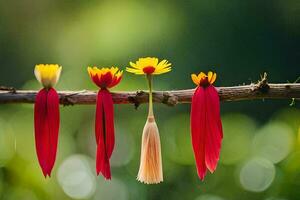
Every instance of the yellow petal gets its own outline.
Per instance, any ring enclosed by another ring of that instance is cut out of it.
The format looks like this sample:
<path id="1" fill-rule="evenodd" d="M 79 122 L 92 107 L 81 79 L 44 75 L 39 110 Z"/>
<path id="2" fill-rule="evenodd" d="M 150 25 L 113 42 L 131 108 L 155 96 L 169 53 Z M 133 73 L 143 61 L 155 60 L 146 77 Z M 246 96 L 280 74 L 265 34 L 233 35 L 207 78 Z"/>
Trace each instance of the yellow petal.
<path id="1" fill-rule="evenodd" d="M 140 69 L 140 66 L 137 66 L 135 63 L 131 62 L 130 61 L 130 66 L 137 69 Z"/>
<path id="2" fill-rule="evenodd" d="M 191 74 L 191 78 L 193 82 L 197 85 L 199 85 L 200 81 L 197 75 L 195 74 Z"/>
<path id="3" fill-rule="evenodd" d="M 126 66 L 126 71 L 131 73 L 138 74 L 144 74 L 144 72 L 140 69 L 135 69 L 127 67 Z"/>
<path id="4" fill-rule="evenodd" d="M 198 76 L 199 80 L 203 79 L 207 77 L 205 73 L 201 72 L 198 74 Z"/>
<path id="5" fill-rule="evenodd" d="M 62 69 L 62 66 L 60 66 L 56 72 L 56 79 L 55 84 L 59 81 Z"/>
<path id="6" fill-rule="evenodd" d="M 217 75 L 216 73 L 213 73 L 213 75 L 211 79 L 210 84 L 213 84 L 215 82 Z"/>
<path id="7" fill-rule="evenodd" d="M 207 75 L 208 79 L 209 84 L 213 75 L 213 72 L 209 71 Z"/>

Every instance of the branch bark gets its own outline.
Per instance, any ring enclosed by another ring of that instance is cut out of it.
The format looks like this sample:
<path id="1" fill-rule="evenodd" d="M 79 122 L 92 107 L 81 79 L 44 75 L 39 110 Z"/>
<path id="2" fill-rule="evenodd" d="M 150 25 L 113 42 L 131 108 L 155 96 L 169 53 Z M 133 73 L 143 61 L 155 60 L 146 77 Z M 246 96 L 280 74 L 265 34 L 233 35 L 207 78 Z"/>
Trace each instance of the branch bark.
<path id="1" fill-rule="evenodd" d="M 258 99 L 300 99 L 300 83 L 271 84 L 261 81 L 256 84 L 228 87 L 217 87 L 217 88 L 221 101 L 234 101 Z M 173 106 L 179 103 L 190 103 L 195 89 L 187 89 L 185 90 L 161 91 L 155 91 L 153 94 L 153 98 L 154 102 Z M 15 103 L 34 103 L 36 95 L 38 91 L 24 90 L 15 90 L 14 88 L 0 87 L 0 104 Z M 97 92 L 84 90 L 82 91 L 59 91 L 60 103 L 64 105 L 87 104 L 95 104 Z M 135 91 L 133 92 L 112 92 L 113 100 L 115 104 L 133 104 L 137 107 L 139 104 L 148 102 L 148 91 Z"/>

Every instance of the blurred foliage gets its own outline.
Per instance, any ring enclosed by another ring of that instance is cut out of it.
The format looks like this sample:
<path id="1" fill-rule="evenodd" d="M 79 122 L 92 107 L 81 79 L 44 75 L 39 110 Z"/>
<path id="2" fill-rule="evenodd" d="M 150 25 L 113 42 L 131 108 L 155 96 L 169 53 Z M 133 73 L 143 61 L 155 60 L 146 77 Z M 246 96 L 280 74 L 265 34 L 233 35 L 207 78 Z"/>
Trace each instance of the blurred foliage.
<path id="1" fill-rule="evenodd" d="M 39 89 L 40 87 L 33 75 L 33 66 L 38 63 L 58 63 L 63 66 L 62 77 L 56 88 L 68 90 L 96 89 L 89 79 L 86 69 L 87 65 L 111 66 L 116 65 L 124 69 L 129 62 L 145 56 L 155 56 L 168 59 L 173 65 L 173 71 L 160 77 L 155 77 L 154 87 L 160 90 L 190 88 L 194 87 L 190 79 L 190 74 L 195 72 L 213 70 L 218 73 L 217 85 L 228 86 L 255 82 L 264 71 L 268 72 L 270 82 L 294 82 L 299 75 L 300 3 L 296 0 L 266 0 L 230 1 L 204 0 L 177 1 L 165 0 L 159 1 L 75 0 L 0 0 L 0 84 L 23 89 Z M 141 134 L 146 115 L 146 105 L 141 105 L 138 110 L 134 110 L 132 105 L 115 105 L 116 125 L 116 147 L 111 161 L 113 177 L 112 181 L 107 182 L 101 177 L 95 177 L 94 106 L 79 106 L 61 107 L 61 125 L 58 157 L 51 179 L 44 179 L 38 164 L 35 153 L 33 131 L 33 105 L 0 105 L 0 199 L 8 200 L 23 199 L 37 200 L 66 199 L 145 199 L 250 200 L 291 200 L 299 198 L 300 176 L 300 109 L 297 101 L 293 107 L 289 107 L 290 100 L 261 100 L 256 101 L 232 102 L 222 103 L 221 107 L 224 130 L 224 138 L 220 161 L 217 171 L 212 175 L 208 175 L 204 182 L 199 181 L 196 172 L 189 131 L 189 105 L 180 105 L 173 108 L 155 104 L 155 111 L 161 135 L 164 171 L 164 183 L 157 185 L 143 185 L 135 180 L 139 164 Z M 122 81 L 116 90 L 131 90 L 146 89 L 146 81 L 141 77 L 125 73 Z"/>

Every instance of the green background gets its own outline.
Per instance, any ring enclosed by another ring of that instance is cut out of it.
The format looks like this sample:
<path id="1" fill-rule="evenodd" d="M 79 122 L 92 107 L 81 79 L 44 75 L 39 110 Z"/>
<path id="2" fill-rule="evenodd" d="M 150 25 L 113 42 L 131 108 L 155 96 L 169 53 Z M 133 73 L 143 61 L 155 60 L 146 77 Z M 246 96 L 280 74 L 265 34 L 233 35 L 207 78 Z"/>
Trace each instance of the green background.
<path id="1" fill-rule="evenodd" d="M 57 63 L 63 66 L 61 78 L 57 86 L 57 90 L 97 90 L 96 86 L 90 81 L 86 69 L 88 65 L 107 66 L 117 65 L 124 70 L 130 61 L 135 61 L 140 57 L 153 56 L 163 59 L 168 59 L 172 64 L 172 72 L 154 78 L 154 88 L 158 90 L 183 89 L 195 87 L 190 78 L 191 73 L 212 70 L 218 74 L 215 86 L 228 86 L 249 84 L 258 80 L 263 72 L 267 71 L 270 82 L 294 82 L 300 74 L 299 66 L 300 4 L 298 0 L 240 0 L 146 1 L 47 0 L 0 0 L 0 85 L 11 86 L 20 89 L 37 89 L 41 87 L 36 80 L 33 73 L 35 64 L 44 63 Z M 119 199 L 184 199 L 207 200 L 290 200 L 299 199 L 300 191 L 300 116 L 299 101 L 293 106 L 289 106 L 292 100 L 255 100 L 250 101 L 228 102 L 221 103 L 224 137 L 220 160 L 216 173 L 207 175 L 203 183 L 197 177 L 189 133 L 189 118 L 190 104 L 173 107 L 155 104 L 154 110 L 161 136 L 164 176 L 164 183 L 157 185 L 143 185 L 135 180 L 139 165 L 141 135 L 147 113 L 147 105 L 141 105 L 136 111 L 132 105 L 115 105 L 116 146 L 112 159 L 112 181 L 104 181 L 102 176 L 95 177 L 94 105 L 61 107 L 61 126 L 57 161 L 50 179 L 45 180 L 39 167 L 34 148 L 33 121 L 33 104 L 0 105 L 0 199 L 8 200 L 23 199 Z M 124 73 L 123 80 L 113 91 L 147 89 L 145 77 Z"/>

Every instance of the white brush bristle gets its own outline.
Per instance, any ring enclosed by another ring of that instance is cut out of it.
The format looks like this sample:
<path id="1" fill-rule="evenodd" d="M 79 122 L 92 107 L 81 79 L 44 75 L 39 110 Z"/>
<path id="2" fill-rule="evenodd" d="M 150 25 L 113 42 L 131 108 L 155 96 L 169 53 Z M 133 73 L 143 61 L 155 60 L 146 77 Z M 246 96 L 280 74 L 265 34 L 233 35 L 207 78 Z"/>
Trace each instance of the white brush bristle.
<path id="1" fill-rule="evenodd" d="M 140 166 L 137 178 L 137 180 L 143 183 L 148 184 L 155 184 L 159 183 L 163 181 L 162 161 L 161 154 L 161 148 L 159 132 L 154 117 L 148 117 L 147 121 L 144 127 L 143 132 L 142 138 L 141 155 Z"/>

